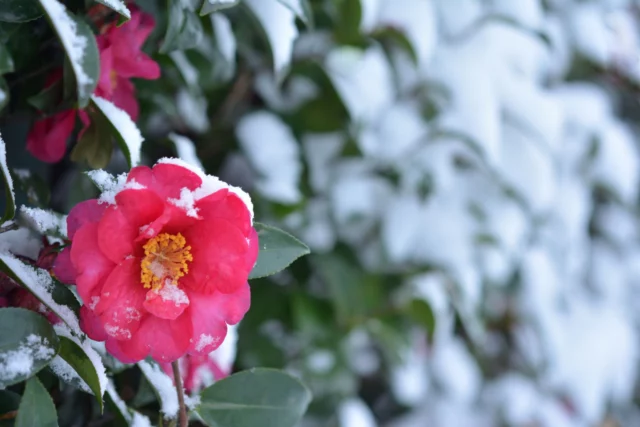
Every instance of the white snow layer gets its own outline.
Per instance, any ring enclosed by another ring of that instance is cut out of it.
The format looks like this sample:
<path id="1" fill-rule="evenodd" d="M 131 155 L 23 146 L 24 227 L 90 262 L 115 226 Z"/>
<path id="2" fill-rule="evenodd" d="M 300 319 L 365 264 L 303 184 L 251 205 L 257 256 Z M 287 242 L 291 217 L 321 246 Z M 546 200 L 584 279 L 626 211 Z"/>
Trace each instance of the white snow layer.
<path id="1" fill-rule="evenodd" d="M 97 96 L 93 95 L 92 99 L 108 120 L 119 134 L 126 145 L 128 151 L 127 155 L 130 159 L 131 167 L 135 167 L 140 163 L 141 147 L 144 140 L 138 128 L 129 115 L 124 111 L 115 106 L 112 102 Z"/>
<path id="2" fill-rule="evenodd" d="M 298 31 L 295 22 L 295 15 L 293 11 L 277 0 L 245 0 L 245 2 L 251 9 L 264 29 L 273 54 L 274 69 L 276 74 L 283 74 L 287 69 L 291 60 L 293 49 L 293 44 L 298 35 Z"/>
<path id="3" fill-rule="evenodd" d="M 161 411 L 165 417 L 170 419 L 176 417 L 179 409 L 177 391 L 171 378 L 165 374 L 159 366 L 142 360 L 138 365 L 145 377 L 157 392 L 160 398 L 161 407 Z"/>

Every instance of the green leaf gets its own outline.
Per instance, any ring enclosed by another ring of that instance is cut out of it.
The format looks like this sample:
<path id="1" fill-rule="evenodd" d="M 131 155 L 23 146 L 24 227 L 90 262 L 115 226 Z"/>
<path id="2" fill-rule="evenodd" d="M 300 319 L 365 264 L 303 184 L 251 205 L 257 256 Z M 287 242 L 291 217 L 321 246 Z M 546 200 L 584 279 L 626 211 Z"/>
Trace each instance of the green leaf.
<path id="1" fill-rule="evenodd" d="M 357 262 L 335 254 L 328 254 L 314 257 L 313 262 L 327 287 L 336 311 L 336 317 L 341 324 L 348 325 L 365 321 L 377 311 L 381 310 L 385 302 L 384 293 L 381 288 L 380 276 L 365 275 L 363 271 L 357 267 Z"/>
<path id="2" fill-rule="evenodd" d="M 66 230 L 66 216 L 50 210 L 45 209 L 28 207 L 23 205 L 20 209 L 20 218 L 23 219 L 27 226 L 35 231 L 39 234 L 47 236 L 53 236 L 62 239 L 67 239 Z"/>
<path id="3" fill-rule="evenodd" d="M 73 74 L 79 107 L 84 108 L 88 105 L 90 97 L 97 86 L 100 74 L 99 52 L 97 46 L 95 37 L 90 27 L 79 17 L 72 14 L 57 0 L 39 0 L 48 20 L 55 31 L 66 53 Z"/>
<path id="4" fill-rule="evenodd" d="M 14 72 L 14 63 L 10 53 L 6 46 L 0 42 L 0 75 L 7 73 Z"/>
<path id="5" fill-rule="evenodd" d="M 362 39 L 360 32 L 360 27 L 362 12 L 361 0 L 339 0 L 339 15 L 335 30 L 335 35 L 336 39 L 339 44 L 355 45 L 359 45 Z"/>
<path id="6" fill-rule="evenodd" d="M 63 81 L 61 78 L 49 86 L 43 89 L 37 94 L 27 98 L 27 103 L 40 111 L 47 113 L 53 113 L 63 100 Z"/>
<path id="7" fill-rule="evenodd" d="M 21 397 L 19 394 L 6 390 L 0 390 L 0 427 L 13 427 L 17 413 Z"/>
<path id="8" fill-rule="evenodd" d="M 0 77 L 0 111 L 9 103 L 10 97 L 10 90 L 7 84 L 5 79 L 2 77 Z"/>
<path id="9" fill-rule="evenodd" d="M 16 23 L 29 21 L 37 18 L 41 16 L 42 12 L 36 0 L 2 0 L 0 3 L 0 21 Z"/>
<path id="10" fill-rule="evenodd" d="M 33 377 L 27 382 L 18 411 L 15 427 L 58 427 L 57 416 L 56 410 L 52 398 L 37 377 Z"/>
<path id="11" fill-rule="evenodd" d="M 103 406 L 102 393 L 99 377 L 96 368 L 91 360 L 82 347 L 69 338 L 63 336 L 59 336 L 60 344 L 59 353 L 59 357 L 63 359 L 66 363 L 72 367 L 78 375 L 86 384 L 99 402 L 101 411 Z M 83 388 L 84 384 L 78 387 Z M 79 384 L 72 384 L 77 386 Z"/>
<path id="12" fill-rule="evenodd" d="M 259 253 L 257 261 L 249 276 L 249 279 L 264 277 L 277 273 L 287 267 L 294 261 L 300 257 L 310 253 L 309 248 L 303 243 L 291 235 L 280 229 L 260 223 L 255 223 L 254 226 L 258 234 L 259 240 Z"/>
<path id="13" fill-rule="evenodd" d="M 166 34 L 163 42 L 159 49 L 161 53 L 168 53 L 175 50 L 186 50 L 194 47 L 198 45 L 202 39 L 203 31 L 202 24 L 197 14 L 190 8 L 183 7 L 183 2 L 179 0 L 167 0 L 169 5 L 168 10 L 169 21 Z"/>
<path id="14" fill-rule="evenodd" d="M 123 152 L 130 168 L 137 166 L 140 162 L 142 141 L 144 140 L 138 128 L 127 113 L 114 105 L 111 102 L 96 96 L 91 96 L 91 104 L 95 109 L 94 117 L 100 114 L 111 129 L 110 134 L 114 136 L 118 145 Z"/>
<path id="15" fill-rule="evenodd" d="M 0 388 L 23 381 L 36 373 L 49 363 L 56 355 L 59 345 L 59 341 L 51 324 L 40 314 L 22 308 L 1 308 L 0 313 Z"/>
<path id="16" fill-rule="evenodd" d="M 284 372 L 272 369 L 258 368 L 240 372 L 217 382 L 203 391 L 201 395 L 201 402 L 196 411 L 208 425 L 218 427 L 292 427 L 298 424 L 311 400 L 311 392 L 296 378 Z"/>
<path id="17" fill-rule="evenodd" d="M 125 18 L 124 22 L 128 21 L 131 17 L 131 14 L 125 3 L 121 0 L 95 0 L 95 1 L 104 5 L 114 11 L 118 13 Z"/>
<path id="18" fill-rule="evenodd" d="M 303 22 L 312 29 L 314 26 L 312 8 L 310 4 L 309 0 L 276 0 L 289 9 Z M 299 4 L 299 8 L 294 5 L 297 3 Z"/>
<path id="19" fill-rule="evenodd" d="M 200 10 L 200 16 L 204 16 L 217 11 L 228 8 L 238 5 L 240 0 L 203 0 L 202 6 Z"/>
<path id="20" fill-rule="evenodd" d="M 15 197 L 12 178 L 7 164 L 6 153 L 6 146 L 1 136 L 0 137 L 0 170 L 4 181 L 5 203 L 5 212 L 0 220 L 0 224 L 12 219 L 15 214 Z"/>
<path id="21" fill-rule="evenodd" d="M 42 177 L 27 169 L 19 169 L 13 168 L 11 173 L 15 187 L 21 192 L 27 196 L 28 204 L 43 207 L 48 206 L 50 199 L 49 187 Z"/>
<path id="22" fill-rule="evenodd" d="M 434 313 L 431 306 L 426 301 L 419 299 L 413 299 L 408 305 L 406 309 L 407 313 L 412 319 L 426 330 L 429 340 L 431 341 L 435 331 L 436 321 Z"/>
<path id="23" fill-rule="evenodd" d="M 109 383 L 106 388 L 105 399 L 109 408 L 111 413 L 115 415 L 115 426 L 130 426 L 132 419 L 130 411 L 126 404 L 118 394 L 111 380 L 109 380 Z"/>
<path id="24" fill-rule="evenodd" d="M 94 169 L 101 169 L 106 168 L 111 158 L 113 150 L 112 136 L 112 132 L 106 119 L 93 108 L 87 109 L 90 119 L 90 124 L 71 151 L 70 158 L 73 162 L 84 162 Z"/>

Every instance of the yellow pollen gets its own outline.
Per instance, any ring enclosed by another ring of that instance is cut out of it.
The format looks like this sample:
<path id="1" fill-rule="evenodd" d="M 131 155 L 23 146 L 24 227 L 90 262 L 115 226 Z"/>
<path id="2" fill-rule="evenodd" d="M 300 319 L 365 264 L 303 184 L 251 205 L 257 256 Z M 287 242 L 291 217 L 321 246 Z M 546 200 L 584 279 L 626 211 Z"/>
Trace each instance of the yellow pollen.
<path id="1" fill-rule="evenodd" d="M 109 74 L 111 85 L 111 89 L 114 90 L 116 89 L 117 85 L 117 74 L 115 70 L 110 70 Z"/>
<path id="2" fill-rule="evenodd" d="M 141 281 L 145 288 L 160 289 L 167 279 L 172 285 L 177 285 L 179 279 L 188 273 L 188 262 L 193 261 L 193 257 L 190 251 L 192 246 L 186 246 L 186 239 L 179 233 L 175 235 L 166 233 L 162 233 L 151 239 L 143 246 L 145 252 L 145 256 L 141 263 Z"/>

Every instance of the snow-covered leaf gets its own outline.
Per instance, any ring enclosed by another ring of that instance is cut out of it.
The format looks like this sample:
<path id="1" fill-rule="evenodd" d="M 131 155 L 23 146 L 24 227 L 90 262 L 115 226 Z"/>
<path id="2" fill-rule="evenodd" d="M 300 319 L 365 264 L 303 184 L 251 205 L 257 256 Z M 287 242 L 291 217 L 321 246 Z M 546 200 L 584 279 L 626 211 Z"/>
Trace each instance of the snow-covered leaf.
<path id="1" fill-rule="evenodd" d="M 193 142 L 188 138 L 184 136 L 173 133 L 169 134 L 169 138 L 174 144 L 176 148 L 177 154 L 180 159 L 197 168 L 200 170 L 205 170 L 197 155 L 196 148 Z"/>
<path id="2" fill-rule="evenodd" d="M 298 31 L 295 22 L 295 15 L 292 11 L 277 0 L 245 0 L 244 3 L 248 5 L 250 9 L 259 22 L 265 34 L 271 49 L 275 74 L 280 78 L 285 74 L 289 66 L 292 55 L 294 42 L 298 35 Z"/>
<path id="3" fill-rule="evenodd" d="M 235 6 L 241 1 L 239 0 L 203 0 L 202 6 L 200 10 L 200 15 L 203 16 L 217 11 Z"/>
<path id="4" fill-rule="evenodd" d="M 7 163 L 6 154 L 6 146 L 4 141 L 0 135 L 0 171 L 2 175 L 4 183 L 5 201 L 5 212 L 0 220 L 0 224 L 5 222 L 13 218 L 15 214 L 15 198 L 13 182 Z"/>
<path id="5" fill-rule="evenodd" d="M 308 26 L 313 27 L 313 12 L 309 0 L 277 0 L 291 10 L 292 12 Z"/>
<path id="6" fill-rule="evenodd" d="M 259 237 L 259 253 L 257 261 L 249 276 L 250 279 L 265 277 L 276 273 L 287 267 L 294 261 L 300 257 L 310 253 L 309 248 L 297 239 L 284 231 L 271 226 L 255 223 L 254 225 Z"/>
<path id="7" fill-rule="evenodd" d="M 29 204 L 41 207 L 49 206 L 50 195 L 49 186 L 40 175 L 33 173 L 29 169 L 13 168 L 11 172 L 14 184 L 17 190 L 26 195 Z"/>
<path id="8" fill-rule="evenodd" d="M 4 43 L 0 43 L 0 75 L 7 73 L 14 72 L 14 63 L 10 53 Z"/>
<path id="9" fill-rule="evenodd" d="M 0 389 L 13 384 L 20 382 L 33 375 L 48 364 L 55 356 L 59 347 L 59 341 L 52 326 L 46 318 L 32 311 L 19 308 L 0 308 Z"/>
<path id="10" fill-rule="evenodd" d="M 27 383 L 22 397 L 14 427 L 58 427 L 58 418 L 53 400 L 45 388 L 37 377 L 33 377 Z"/>
<path id="11" fill-rule="evenodd" d="M 100 72 L 99 54 L 95 37 L 90 27 L 80 18 L 72 14 L 57 0 L 39 0 L 42 7 L 51 25 L 54 29 L 62 45 L 69 60 L 75 79 L 79 107 L 83 108 L 88 105 L 90 97 L 98 83 Z"/>
<path id="12" fill-rule="evenodd" d="M 7 106 L 10 100 L 10 91 L 6 81 L 4 77 L 0 77 L 0 111 L 6 106 Z"/>
<path id="13" fill-rule="evenodd" d="M 91 346 L 88 337 L 82 342 L 71 334 L 68 328 L 63 325 L 56 325 L 55 329 L 60 340 L 60 349 L 58 355 L 51 364 L 51 369 L 62 379 L 78 387 L 84 391 L 94 394 L 99 403 L 101 408 L 103 407 L 103 395 L 107 386 L 107 378 L 104 366 L 99 355 Z"/>
<path id="14" fill-rule="evenodd" d="M 37 0 L 4 0 L 0 2 L 0 21 L 13 23 L 24 22 L 36 19 L 42 15 L 42 11 L 39 6 Z"/>
<path id="15" fill-rule="evenodd" d="M 66 239 L 67 235 L 67 229 L 66 216 L 51 211 L 38 208 L 31 208 L 21 205 L 20 212 L 25 219 L 26 217 L 28 224 L 42 235 L 58 237 L 59 238 Z"/>
<path id="16" fill-rule="evenodd" d="M 84 337 L 84 334 L 80 330 L 78 318 L 72 305 L 64 302 L 72 298 L 75 300 L 74 296 L 69 297 L 70 291 L 66 288 L 57 286 L 56 282 L 47 271 L 27 264 L 12 255 L 6 253 L 0 255 L 0 270 L 1 270 L 20 285 L 29 290 L 50 310 L 62 320 L 71 330 L 77 337 Z M 55 294 L 63 294 L 62 296 Z"/>
<path id="17" fill-rule="evenodd" d="M 111 102 L 94 95 L 91 97 L 92 103 L 112 127 L 113 134 L 117 141 L 127 160 L 129 167 L 133 168 L 140 163 L 141 153 L 141 147 L 144 140 L 138 128 L 127 113 L 117 107 Z"/>
<path id="18" fill-rule="evenodd" d="M 189 3 L 178 0 L 169 0 L 169 11 L 168 15 L 169 21 L 163 43 L 159 49 L 161 53 L 168 53 L 177 50 L 184 50 L 192 48 L 198 45 L 202 39 L 203 29 L 201 21 Z"/>
<path id="19" fill-rule="evenodd" d="M 102 4 L 115 11 L 128 20 L 131 18 L 131 14 L 124 1 L 122 0 L 94 0 Z"/>
<path id="20" fill-rule="evenodd" d="M 295 427 L 306 411 L 312 397 L 311 392 L 296 378 L 285 372 L 272 369 L 258 368 L 240 372 L 217 382 L 203 391 L 201 395 L 201 402 L 196 411 L 208 425 L 224 427 L 238 426 L 251 427 Z"/>
<path id="21" fill-rule="evenodd" d="M 257 181 L 256 186 L 261 195 L 270 200 L 291 205 L 298 203 L 302 196 L 298 187 L 302 170 L 300 159 L 299 146 L 290 128 L 275 114 L 265 111 L 259 111 L 244 116 L 238 125 L 236 130 L 239 142 L 260 177 Z M 264 143 L 265 139 L 269 141 L 269 145 Z"/>
<path id="22" fill-rule="evenodd" d="M 155 362 L 141 361 L 138 365 L 144 376 L 152 387 L 160 401 L 161 406 L 160 410 L 166 419 L 176 418 L 179 408 L 177 392 L 172 380 Z"/>

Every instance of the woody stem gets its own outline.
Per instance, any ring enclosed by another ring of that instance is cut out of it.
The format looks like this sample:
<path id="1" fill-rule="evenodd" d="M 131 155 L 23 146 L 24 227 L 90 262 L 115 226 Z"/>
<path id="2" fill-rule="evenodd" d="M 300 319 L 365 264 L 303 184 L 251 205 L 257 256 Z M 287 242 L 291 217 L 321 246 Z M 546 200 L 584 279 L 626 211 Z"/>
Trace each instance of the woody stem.
<path id="1" fill-rule="evenodd" d="M 172 363 L 175 384 L 178 396 L 179 408 L 179 427 L 188 427 L 188 421 L 186 407 L 185 405 L 184 392 L 178 362 L 177 360 Z"/>

